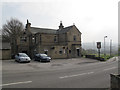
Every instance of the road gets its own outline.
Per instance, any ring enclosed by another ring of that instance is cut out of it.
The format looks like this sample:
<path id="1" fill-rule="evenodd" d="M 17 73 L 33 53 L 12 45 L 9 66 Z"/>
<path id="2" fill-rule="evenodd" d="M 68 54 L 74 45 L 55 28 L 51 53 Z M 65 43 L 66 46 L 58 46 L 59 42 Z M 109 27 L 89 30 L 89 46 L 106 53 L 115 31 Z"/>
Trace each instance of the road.
<path id="1" fill-rule="evenodd" d="M 118 72 L 118 62 L 117 58 L 114 58 L 106 62 L 95 61 L 93 62 L 87 62 L 91 60 L 90 59 L 87 61 L 83 60 L 86 62 L 80 62 L 80 60 L 67 60 L 62 63 L 59 62 L 63 62 L 59 60 L 57 61 L 53 61 L 49 63 L 42 63 L 41 66 L 39 62 L 32 62 L 28 64 L 22 64 L 14 63 L 14 65 L 11 64 L 11 66 L 9 64 L 8 66 L 7 65 L 8 69 L 5 68 L 5 64 L 3 67 L 3 73 L 2 77 L 3 81 L 1 86 L 4 88 L 109 88 L 110 86 L 110 73 L 114 73 L 117 74 Z M 9 67 L 11 67 L 14 69 L 10 69 Z M 17 65 L 14 67 L 12 66 Z M 40 67 L 38 65 L 39 63 Z"/>

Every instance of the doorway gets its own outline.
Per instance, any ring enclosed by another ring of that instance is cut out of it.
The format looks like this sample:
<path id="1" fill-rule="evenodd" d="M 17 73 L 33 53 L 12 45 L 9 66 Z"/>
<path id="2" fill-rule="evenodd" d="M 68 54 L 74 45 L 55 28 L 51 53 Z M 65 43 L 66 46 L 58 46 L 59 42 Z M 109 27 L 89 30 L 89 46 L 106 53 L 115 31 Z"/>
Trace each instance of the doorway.
<path id="1" fill-rule="evenodd" d="M 22 53 L 26 53 L 27 55 L 27 51 L 22 51 Z"/>
<path id="2" fill-rule="evenodd" d="M 43 53 L 47 55 L 48 53 L 48 51 L 46 51 Z"/>
<path id="3" fill-rule="evenodd" d="M 80 49 L 77 49 L 77 56 L 80 56 Z"/>

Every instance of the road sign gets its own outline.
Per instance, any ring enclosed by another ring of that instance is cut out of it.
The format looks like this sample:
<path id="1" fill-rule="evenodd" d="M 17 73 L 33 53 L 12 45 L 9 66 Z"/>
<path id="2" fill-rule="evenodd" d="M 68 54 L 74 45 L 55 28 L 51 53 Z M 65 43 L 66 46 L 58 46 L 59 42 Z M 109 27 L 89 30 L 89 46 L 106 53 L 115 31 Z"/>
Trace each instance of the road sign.
<path id="1" fill-rule="evenodd" d="M 101 42 L 97 42 L 97 48 L 100 49 L 101 47 Z"/>
<path id="2" fill-rule="evenodd" d="M 98 54 L 99 58 L 100 56 L 100 52 L 101 46 L 101 42 L 97 42 Z"/>

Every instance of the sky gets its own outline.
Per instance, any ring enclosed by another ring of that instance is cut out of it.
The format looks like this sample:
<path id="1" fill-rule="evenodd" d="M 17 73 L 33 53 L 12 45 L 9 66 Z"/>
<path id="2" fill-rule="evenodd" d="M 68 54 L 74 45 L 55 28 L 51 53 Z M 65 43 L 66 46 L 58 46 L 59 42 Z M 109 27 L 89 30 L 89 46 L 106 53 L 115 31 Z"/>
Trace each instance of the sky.
<path id="1" fill-rule="evenodd" d="M 32 27 L 49 28 L 54 29 L 58 29 L 58 27 L 60 23 L 61 20 L 65 28 L 66 27 L 73 25 L 74 23 L 76 26 L 82 34 L 82 43 L 91 42 L 103 42 L 104 40 L 104 36 L 109 36 L 106 38 L 106 42 L 110 42 L 111 38 L 113 43 L 117 43 L 118 41 L 118 4 L 119 0 L 3 0 L 5 1 L 2 0 L 2 2 L 0 5 L 1 10 L 2 14 L 1 13 L 2 17 L 0 20 L 2 20 L 2 24 L 0 24 L 0 28 L 2 28 L 2 25 L 6 23 L 7 20 L 10 20 L 10 18 L 16 18 L 20 20 L 25 25 L 28 19 L 31 24 Z"/>

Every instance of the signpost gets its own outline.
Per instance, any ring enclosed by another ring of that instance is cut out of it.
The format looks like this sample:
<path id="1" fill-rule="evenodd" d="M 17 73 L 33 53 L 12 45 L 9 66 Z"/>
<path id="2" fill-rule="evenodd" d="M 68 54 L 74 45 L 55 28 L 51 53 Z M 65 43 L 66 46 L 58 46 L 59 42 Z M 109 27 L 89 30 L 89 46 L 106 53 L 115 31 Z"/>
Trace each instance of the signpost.
<path id="1" fill-rule="evenodd" d="M 100 57 L 100 52 L 101 46 L 101 42 L 97 42 L 98 54 L 99 59 Z"/>

